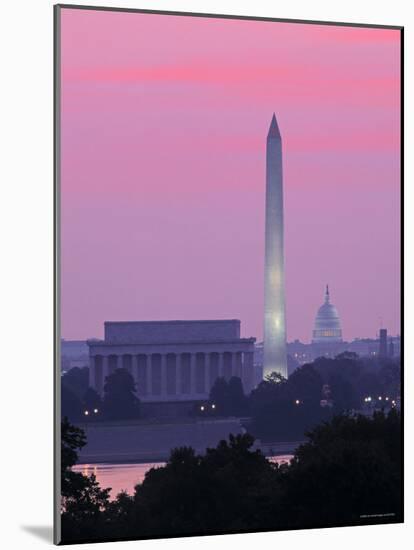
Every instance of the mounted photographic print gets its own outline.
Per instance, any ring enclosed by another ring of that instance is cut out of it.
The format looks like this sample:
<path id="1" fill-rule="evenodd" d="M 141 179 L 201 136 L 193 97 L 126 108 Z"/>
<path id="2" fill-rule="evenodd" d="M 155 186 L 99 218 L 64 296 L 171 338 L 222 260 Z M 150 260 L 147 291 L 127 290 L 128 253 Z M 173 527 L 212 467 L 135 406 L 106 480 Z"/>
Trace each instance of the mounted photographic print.
<path id="1" fill-rule="evenodd" d="M 402 421 L 402 161 L 402 83 L 403 29 L 399 27 L 136 10 L 59 5 L 55 7 L 55 351 L 55 542 L 59 544 L 193 536 L 403 522 Z"/>

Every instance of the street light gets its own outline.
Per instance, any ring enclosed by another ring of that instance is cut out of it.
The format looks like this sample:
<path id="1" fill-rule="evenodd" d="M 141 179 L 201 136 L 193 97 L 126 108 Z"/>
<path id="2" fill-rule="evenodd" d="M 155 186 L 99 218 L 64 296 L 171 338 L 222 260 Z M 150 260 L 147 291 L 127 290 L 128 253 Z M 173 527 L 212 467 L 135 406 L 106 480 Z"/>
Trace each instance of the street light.
<path id="1" fill-rule="evenodd" d="M 216 407 L 217 406 L 213 403 L 211 406 L 212 409 L 215 409 Z"/>
<path id="2" fill-rule="evenodd" d="M 84 413 L 85 416 L 88 416 L 89 415 L 89 411 L 87 410 L 85 410 Z"/>
<path id="3" fill-rule="evenodd" d="M 93 412 L 96 414 L 99 412 L 97 408 L 95 408 Z"/>
<path id="4" fill-rule="evenodd" d="M 201 405 L 200 408 L 201 411 L 204 411 L 205 409 L 204 405 Z"/>

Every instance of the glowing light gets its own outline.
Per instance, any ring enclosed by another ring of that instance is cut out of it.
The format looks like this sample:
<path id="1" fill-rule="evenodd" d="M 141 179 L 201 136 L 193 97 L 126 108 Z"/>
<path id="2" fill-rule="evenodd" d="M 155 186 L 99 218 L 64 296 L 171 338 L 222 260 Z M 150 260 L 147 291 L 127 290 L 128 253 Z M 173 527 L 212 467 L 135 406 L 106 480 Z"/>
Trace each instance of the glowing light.
<path id="1" fill-rule="evenodd" d="M 273 321 L 274 325 L 276 329 L 279 329 L 281 325 L 281 320 L 279 315 L 275 315 Z"/>
<path id="2" fill-rule="evenodd" d="M 89 411 L 87 410 L 85 410 L 84 413 L 85 416 L 88 416 L 89 415 Z"/>
<path id="3" fill-rule="evenodd" d="M 216 408 L 216 405 L 214 404 L 212 404 L 211 408 L 214 409 Z"/>
<path id="4" fill-rule="evenodd" d="M 295 402 L 296 405 L 299 405 L 300 404 L 300 400 L 296 399 Z"/>
<path id="5" fill-rule="evenodd" d="M 202 405 L 200 408 L 201 411 L 204 411 L 205 409 L 206 408 Z"/>
<path id="6" fill-rule="evenodd" d="M 93 412 L 96 414 L 99 412 L 97 408 L 95 408 Z"/>

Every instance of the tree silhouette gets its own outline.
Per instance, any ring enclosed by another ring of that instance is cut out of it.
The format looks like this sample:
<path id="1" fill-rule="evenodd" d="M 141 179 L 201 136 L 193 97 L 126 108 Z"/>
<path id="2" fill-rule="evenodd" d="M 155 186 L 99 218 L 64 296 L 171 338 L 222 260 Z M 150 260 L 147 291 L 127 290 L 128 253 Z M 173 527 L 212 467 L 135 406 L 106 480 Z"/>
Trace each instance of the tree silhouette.
<path id="1" fill-rule="evenodd" d="M 227 415 L 228 406 L 227 401 L 228 386 L 227 382 L 224 377 L 217 377 L 210 391 L 209 399 L 211 403 L 215 403 L 217 414 L 222 415 Z"/>
<path id="2" fill-rule="evenodd" d="M 62 533 L 65 540 L 86 538 L 99 533 L 101 522 L 103 518 L 102 513 L 108 505 L 110 488 L 101 489 L 94 475 L 88 477 L 72 470 L 72 466 L 76 464 L 78 456 L 77 451 L 86 445 L 86 436 L 83 430 L 70 424 L 66 417 L 61 424 L 61 489 Z"/>
<path id="3" fill-rule="evenodd" d="M 103 411 L 106 418 L 112 420 L 120 420 L 136 418 L 139 416 L 140 406 L 140 402 L 136 395 L 136 391 L 134 379 L 127 369 L 116 369 L 113 373 L 106 377 L 104 388 Z"/>
<path id="4" fill-rule="evenodd" d="M 303 439 L 305 431 L 310 429 L 318 423 L 330 417 L 330 412 L 320 406 L 322 386 L 322 379 L 311 365 L 305 365 L 297 369 L 287 380 L 276 372 L 269 374 L 250 395 L 249 402 L 252 419 L 251 431 L 257 436 L 265 440 L 292 440 Z"/>
<path id="5" fill-rule="evenodd" d="M 68 389 L 73 393 L 81 400 L 83 396 L 89 385 L 89 367 L 84 367 L 80 368 L 78 367 L 74 367 L 67 372 L 61 377 L 61 381 L 62 387 L 66 387 Z"/>
<path id="6" fill-rule="evenodd" d="M 402 485 L 401 456 L 401 432 L 400 417 L 394 409 L 388 416 L 381 413 L 375 413 L 373 418 L 361 416 L 355 418 L 342 415 L 334 417 L 331 422 L 319 426 L 308 434 L 309 441 L 303 445 L 296 451 L 294 459 L 283 480 L 285 486 L 284 495 L 279 508 L 287 525 L 292 528 L 365 523 L 370 516 L 376 523 L 381 514 L 389 514 L 390 521 L 401 521 L 401 489 Z"/>
<path id="7" fill-rule="evenodd" d="M 225 416 L 239 416 L 247 414 L 248 401 L 244 393 L 241 379 L 238 377 L 233 377 L 228 381 L 222 377 L 218 377 L 210 391 L 209 401 L 216 406 L 215 410 L 218 415 Z"/>
<path id="8" fill-rule="evenodd" d="M 228 398 L 230 413 L 235 416 L 241 416 L 247 414 L 248 401 L 244 393 L 243 388 L 242 382 L 240 378 L 235 376 L 231 377 L 228 383 Z"/>
<path id="9" fill-rule="evenodd" d="M 133 496 L 122 493 L 112 502 L 108 503 L 108 490 L 101 491 L 93 478 L 79 481 L 80 487 L 72 484 L 71 495 L 76 497 L 62 516 L 64 540 L 73 542 L 87 539 L 102 540 L 106 538 L 143 538 L 314 527 L 402 521 L 401 500 L 402 479 L 401 458 L 401 428 L 400 415 L 393 409 L 389 414 L 377 413 L 372 417 L 339 415 L 328 422 L 319 425 L 307 434 L 308 441 L 298 448 L 291 463 L 279 466 L 268 461 L 261 452 L 252 450 L 254 439 L 250 434 L 231 436 L 200 456 L 192 448 L 184 447 L 173 450 L 165 466 L 151 469 L 146 474 L 144 481 L 136 486 Z M 74 452 L 86 442 L 82 430 L 69 426 L 61 429 L 67 450 L 66 466 L 74 463 Z"/>
<path id="10" fill-rule="evenodd" d="M 67 417 L 70 421 L 75 422 L 79 421 L 82 416 L 82 403 L 75 393 L 66 386 L 62 384 L 61 389 L 61 411 L 62 417 Z"/>
<path id="11" fill-rule="evenodd" d="M 86 391 L 84 395 L 83 400 L 84 409 L 89 411 L 93 419 L 99 419 L 102 412 L 102 400 L 99 394 L 93 388 L 89 387 Z M 93 412 L 97 410 L 97 413 Z"/>

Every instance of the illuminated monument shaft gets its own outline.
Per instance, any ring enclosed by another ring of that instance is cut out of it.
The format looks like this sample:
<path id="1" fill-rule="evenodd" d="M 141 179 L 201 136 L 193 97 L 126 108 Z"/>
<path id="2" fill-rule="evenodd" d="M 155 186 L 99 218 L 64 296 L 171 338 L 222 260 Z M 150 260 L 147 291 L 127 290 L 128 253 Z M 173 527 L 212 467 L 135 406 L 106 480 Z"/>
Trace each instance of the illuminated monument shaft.
<path id="1" fill-rule="evenodd" d="M 266 161 L 266 203 L 265 236 L 265 304 L 263 377 L 275 371 L 287 378 L 285 310 L 284 265 L 284 246 L 283 195 L 282 146 L 281 137 L 275 115 L 273 115 L 267 138 Z"/>

